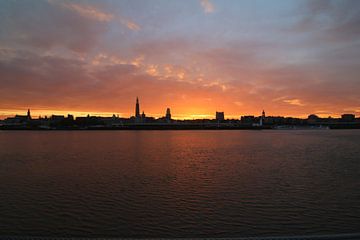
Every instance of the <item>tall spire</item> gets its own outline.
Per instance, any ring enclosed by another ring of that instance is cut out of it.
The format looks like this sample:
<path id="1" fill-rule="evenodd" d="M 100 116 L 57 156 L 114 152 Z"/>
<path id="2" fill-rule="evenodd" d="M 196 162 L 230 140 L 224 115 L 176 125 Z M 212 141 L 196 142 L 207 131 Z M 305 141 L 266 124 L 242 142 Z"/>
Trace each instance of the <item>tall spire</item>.
<path id="1" fill-rule="evenodd" d="M 136 99 L 136 103 L 135 116 L 136 118 L 140 118 L 140 109 L 138 97 Z"/>
<path id="2" fill-rule="evenodd" d="M 262 126 L 264 124 L 265 120 L 265 112 L 263 109 L 262 114 L 260 118 L 260 126 Z"/>
<path id="3" fill-rule="evenodd" d="M 27 115 L 27 117 L 30 121 L 31 117 L 30 108 L 29 110 L 28 108 Z"/>

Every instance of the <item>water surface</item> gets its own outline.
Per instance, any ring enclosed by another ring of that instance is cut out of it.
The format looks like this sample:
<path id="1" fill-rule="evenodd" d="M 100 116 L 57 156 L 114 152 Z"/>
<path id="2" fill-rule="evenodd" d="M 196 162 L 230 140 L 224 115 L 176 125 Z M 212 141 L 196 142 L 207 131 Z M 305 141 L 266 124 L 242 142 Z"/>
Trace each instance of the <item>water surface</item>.
<path id="1" fill-rule="evenodd" d="M 360 214 L 360 130 L 312 131 L 270 131 L 52 131 L 48 132 L 34 131 L 0 131 L 0 236 L 76 236 L 99 237 L 221 237 L 266 236 L 347 233 L 359 232 Z"/>

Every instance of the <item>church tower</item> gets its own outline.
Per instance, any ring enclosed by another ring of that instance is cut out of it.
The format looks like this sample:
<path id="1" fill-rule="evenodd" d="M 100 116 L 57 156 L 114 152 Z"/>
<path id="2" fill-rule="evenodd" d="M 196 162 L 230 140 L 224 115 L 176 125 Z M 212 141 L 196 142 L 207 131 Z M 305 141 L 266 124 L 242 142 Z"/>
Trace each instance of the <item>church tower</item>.
<path id="1" fill-rule="evenodd" d="M 266 115 L 265 117 L 265 112 L 263 109 L 262 114 L 260 118 L 260 126 L 263 126 L 265 119 Z"/>
<path id="2" fill-rule="evenodd" d="M 28 109 L 27 114 L 27 119 L 30 120 L 31 120 L 31 116 L 30 109 Z"/>
<path id="3" fill-rule="evenodd" d="M 138 97 L 136 99 L 136 107 L 135 112 L 135 116 L 138 120 L 141 116 L 140 115 L 140 109 Z"/>
<path id="4" fill-rule="evenodd" d="M 167 108 L 165 117 L 167 122 L 170 122 L 171 120 L 171 115 L 170 108 Z"/>

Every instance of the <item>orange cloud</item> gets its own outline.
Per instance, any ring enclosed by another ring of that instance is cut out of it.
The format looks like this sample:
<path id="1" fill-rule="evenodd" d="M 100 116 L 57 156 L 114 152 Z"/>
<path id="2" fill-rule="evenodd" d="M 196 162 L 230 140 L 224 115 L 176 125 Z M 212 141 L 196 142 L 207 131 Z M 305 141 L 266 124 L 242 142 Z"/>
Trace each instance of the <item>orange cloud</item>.
<path id="1" fill-rule="evenodd" d="M 135 31 L 136 31 L 140 30 L 140 26 L 134 22 L 130 20 L 123 17 L 119 17 L 119 20 L 121 24 L 125 26 L 129 29 Z"/>
<path id="2" fill-rule="evenodd" d="M 61 6 L 77 13 L 84 17 L 90 18 L 95 20 L 103 22 L 107 22 L 111 21 L 114 17 L 112 14 L 106 13 L 92 6 L 67 2 L 63 2 L 65 3 L 61 3 Z M 48 2 L 57 4 L 59 2 L 51 0 Z"/>
<path id="3" fill-rule="evenodd" d="M 156 65 L 151 65 L 147 67 L 146 72 L 147 73 L 152 76 L 158 76 L 159 74 L 158 70 L 158 66 Z"/>
<path id="4" fill-rule="evenodd" d="M 298 99 L 286 99 L 282 101 L 291 105 L 301 106 L 305 106 L 305 104 L 300 101 L 302 100 Z"/>
<path id="5" fill-rule="evenodd" d="M 213 4 L 209 1 L 211 0 L 201 0 L 200 2 L 202 7 L 203 7 L 204 12 L 206 13 L 210 13 L 214 12 L 215 9 Z"/>
<path id="6" fill-rule="evenodd" d="M 93 6 L 68 2 L 63 2 L 61 3 L 57 1 L 53 0 L 48 0 L 49 3 L 53 4 L 57 4 L 64 8 L 71 10 L 84 17 L 92 19 L 97 21 L 104 22 L 109 22 L 113 20 L 117 20 L 124 26 L 131 30 L 136 31 L 140 30 L 140 26 L 131 20 L 128 19 L 122 16 L 114 16 L 113 14 L 107 13 Z"/>

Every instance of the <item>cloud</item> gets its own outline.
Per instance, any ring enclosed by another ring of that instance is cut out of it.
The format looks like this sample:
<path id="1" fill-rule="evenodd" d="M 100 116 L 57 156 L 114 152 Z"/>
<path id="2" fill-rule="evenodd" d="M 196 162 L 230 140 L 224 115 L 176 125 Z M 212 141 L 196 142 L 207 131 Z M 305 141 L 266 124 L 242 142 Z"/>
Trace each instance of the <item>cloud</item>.
<path id="1" fill-rule="evenodd" d="M 139 25 L 132 21 L 123 17 L 118 17 L 119 20 L 121 24 L 125 26 L 129 29 L 135 31 L 137 31 L 141 29 Z"/>
<path id="2" fill-rule="evenodd" d="M 2 98 L 0 109 L 20 109 L 30 108 L 98 112 L 121 112 L 128 116 L 132 113 L 134 96 L 139 95 L 145 112 L 151 114 L 161 114 L 168 104 L 175 114 L 200 116 L 215 111 L 225 111 L 227 115 L 256 114 L 263 108 L 270 114 L 306 115 L 320 110 L 332 113 L 341 113 L 346 106 L 359 106 L 360 102 L 356 94 L 359 89 L 356 74 L 351 78 L 338 82 L 338 76 L 314 66 L 268 66 L 263 64 L 260 56 L 245 57 L 252 55 L 254 49 L 233 51 L 230 55 L 230 49 L 242 49 L 231 45 L 230 47 L 202 50 L 188 55 L 182 64 L 162 64 L 149 55 L 126 59 L 122 57 L 100 53 L 92 58 L 77 59 L 43 55 L 20 50 L 0 49 L 0 94 Z M 199 81 L 195 80 L 198 73 L 192 67 L 210 69 L 214 72 L 203 72 Z M 190 59 L 198 62 L 197 66 L 188 65 Z M 158 42 L 164 47 L 164 42 Z M 211 104 L 206 99 L 212 99 Z M 301 112 L 297 106 L 302 106 Z M 340 71 L 340 77 L 344 74 Z"/>
<path id="3" fill-rule="evenodd" d="M 298 99 L 287 99 L 282 101 L 291 105 L 300 106 L 305 106 L 305 104 L 300 101 L 302 100 Z"/>
<path id="4" fill-rule="evenodd" d="M 299 32 L 311 32 L 315 40 L 325 43 L 344 42 L 354 42 L 354 39 L 359 39 L 360 35 L 360 2 L 355 0 L 344 0 L 340 1 L 332 0 L 309 0 L 304 2 L 301 8 L 299 8 L 299 12 L 302 17 L 298 22 L 296 22 L 292 29 Z"/>
<path id="5" fill-rule="evenodd" d="M 79 4 L 68 2 L 62 2 L 51 0 L 49 0 L 50 3 L 55 4 L 59 4 L 63 7 L 75 12 L 76 12 L 82 16 L 97 20 L 103 22 L 107 22 L 111 21 L 114 17 L 112 14 L 106 13 L 92 6 L 88 5 Z"/>
<path id="6" fill-rule="evenodd" d="M 84 17 L 96 20 L 102 22 L 109 22 L 113 20 L 117 20 L 118 21 L 124 26 L 131 30 L 137 31 L 140 30 L 140 26 L 131 20 L 119 15 L 115 16 L 113 14 L 107 13 L 95 7 L 90 5 L 80 4 L 69 2 L 64 2 L 52 0 L 48 0 L 50 4 L 58 5 L 65 8 L 75 12 Z"/>
<path id="7" fill-rule="evenodd" d="M 22 109 L 26 108 L 64 111 L 68 109 L 74 112 L 121 112 L 128 116 L 132 113 L 134 97 L 138 94 L 141 98 L 143 108 L 145 112 L 161 117 L 167 106 L 173 107 L 175 116 L 179 114 L 208 114 L 209 108 L 220 105 L 209 106 L 207 99 L 212 98 L 218 103 L 222 99 L 221 93 L 215 89 L 189 83 L 185 81 L 179 81 L 174 77 L 170 76 L 166 81 L 161 81 L 162 76 L 146 73 L 143 68 L 147 66 L 142 64 L 138 65 L 132 64 L 133 60 L 124 61 L 103 54 L 95 57 L 97 63 L 94 67 L 92 59 L 81 59 L 65 58 L 57 56 L 45 56 L 26 51 L 3 49 L 0 53 L 0 82 L 1 86 L 0 93 L 3 100 L 0 104 L 0 110 L 9 109 Z M 188 95 L 188 99 L 182 99 L 184 92 Z M 204 108 L 203 104 L 207 103 L 208 107 Z"/>
<path id="8" fill-rule="evenodd" d="M 159 74 L 158 70 L 158 66 L 156 65 L 151 65 L 147 67 L 146 72 L 147 73 L 152 76 L 158 76 Z"/>
<path id="9" fill-rule="evenodd" d="M 175 72 L 173 68 L 175 62 L 180 67 L 187 70 L 183 81 L 191 83 L 195 86 L 202 87 L 215 94 L 224 96 L 222 102 L 227 102 L 226 107 L 218 107 L 227 112 L 235 110 L 229 107 L 229 103 L 242 102 L 243 106 L 237 106 L 237 110 L 247 114 L 252 114 L 253 109 L 264 108 L 270 113 L 296 115 L 306 115 L 321 109 L 338 114 L 342 112 L 343 106 L 359 104 L 360 100 L 356 94 L 356 89 L 360 90 L 358 82 L 359 66 L 358 59 L 360 55 L 352 48 L 324 48 L 318 47 L 316 51 L 311 51 L 311 58 L 305 55 L 302 61 L 291 61 L 292 46 L 259 40 L 248 42 L 249 41 L 228 42 L 224 45 L 211 46 L 205 40 L 190 44 L 188 39 L 181 38 L 171 38 L 164 41 L 152 41 L 142 42 L 141 47 L 134 47 L 137 54 L 143 53 L 146 58 L 145 62 L 157 65 L 157 73 L 159 77 L 165 74 L 170 75 Z M 287 49 L 285 61 L 279 61 L 283 48 Z M 162 62 L 166 64 L 163 72 Z M 301 50 L 305 46 L 301 46 L 296 50 Z M 272 99 L 277 99 L 275 104 Z"/>
<path id="10" fill-rule="evenodd" d="M 104 39 L 109 33 L 111 25 L 117 22 L 128 29 L 136 32 L 141 27 L 129 19 L 112 14 L 98 7 L 66 1 L 42 1 L 27 1 L 23 2 L 11 1 L 0 1 L 0 46 L 11 48 L 20 48 L 35 51 L 58 51 L 65 52 L 69 50 L 80 54 L 88 53 L 95 48 L 102 48 L 104 43 Z"/>
<path id="11" fill-rule="evenodd" d="M 206 13 L 210 13 L 214 12 L 215 9 L 213 4 L 209 1 L 211 0 L 200 0 L 200 3 L 203 8 L 204 12 Z"/>
<path id="12" fill-rule="evenodd" d="M 100 37 L 107 32 L 107 26 L 108 22 L 104 21 L 99 21 L 100 17 L 103 20 L 107 18 L 96 12 L 86 11 L 86 17 L 78 12 L 80 8 L 73 8 L 78 10 L 72 10 L 52 4 L 46 1 L 26 1 L 22 2 L 8 1 L 0 1 L 0 43 L 3 47 L 18 48 L 35 48 L 38 50 L 50 50 L 56 48 L 64 48 L 75 52 L 82 53 L 87 52 L 99 43 Z"/>

